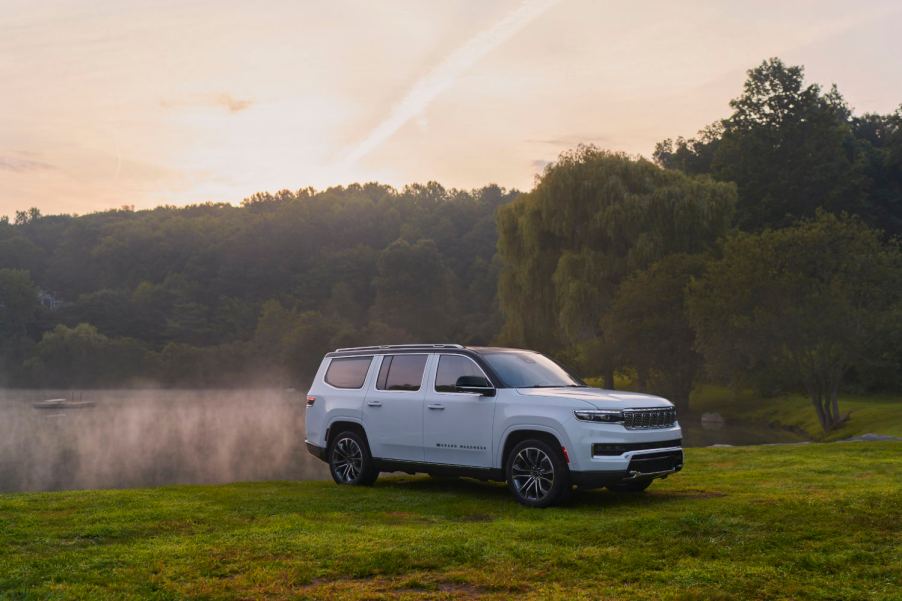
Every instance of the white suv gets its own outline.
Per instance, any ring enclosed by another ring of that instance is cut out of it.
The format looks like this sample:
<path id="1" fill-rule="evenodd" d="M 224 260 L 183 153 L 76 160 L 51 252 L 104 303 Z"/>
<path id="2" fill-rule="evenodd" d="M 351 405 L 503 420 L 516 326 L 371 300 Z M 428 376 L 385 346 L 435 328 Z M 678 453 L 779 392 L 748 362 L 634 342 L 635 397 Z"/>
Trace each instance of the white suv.
<path id="1" fill-rule="evenodd" d="M 516 499 L 527 506 L 544 507 L 565 499 L 575 485 L 588 488 L 605 486 L 614 491 L 643 491 L 653 479 L 665 477 L 683 468 L 681 432 L 672 403 L 657 396 L 590 388 L 541 353 L 518 349 L 460 346 L 452 343 L 341 348 L 324 356 L 307 397 L 306 420 L 307 450 L 330 465 L 332 477 L 339 484 L 371 485 L 382 471 L 423 472 L 435 475 L 460 475 L 507 482 Z"/>

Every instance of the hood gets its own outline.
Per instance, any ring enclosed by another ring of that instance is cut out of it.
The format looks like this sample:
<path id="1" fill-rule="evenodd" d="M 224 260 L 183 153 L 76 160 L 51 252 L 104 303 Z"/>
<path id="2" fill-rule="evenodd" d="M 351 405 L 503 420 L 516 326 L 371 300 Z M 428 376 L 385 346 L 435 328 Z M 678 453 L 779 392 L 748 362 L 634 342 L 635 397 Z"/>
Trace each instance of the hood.
<path id="1" fill-rule="evenodd" d="M 615 391 L 595 388 L 558 387 L 560 388 L 522 388 L 516 389 L 519 394 L 532 397 L 543 397 L 551 399 L 575 401 L 582 401 L 597 409 L 615 409 L 665 407 L 673 406 L 671 402 L 661 397 L 639 393 Z"/>

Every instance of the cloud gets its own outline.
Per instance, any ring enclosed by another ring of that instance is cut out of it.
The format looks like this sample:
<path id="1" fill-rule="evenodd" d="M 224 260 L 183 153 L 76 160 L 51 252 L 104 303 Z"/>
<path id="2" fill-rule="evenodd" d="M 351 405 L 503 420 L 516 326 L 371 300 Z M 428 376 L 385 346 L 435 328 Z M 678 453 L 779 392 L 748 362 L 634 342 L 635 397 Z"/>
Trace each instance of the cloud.
<path id="1" fill-rule="evenodd" d="M 234 98 L 228 94 L 220 94 L 216 99 L 218 104 L 226 108 L 233 113 L 239 112 L 246 109 L 252 105 L 254 101 L 249 99 L 238 99 Z"/>
<path id="2" fill-rule="evenodd" d="M 586 135 L 574 134 L 572 135 L 564 135 L 551 138 L 541 139 L 529 139 L 525 141 L 531 143 L 557 146 L 574 147 L 581 145 L 589 145 L 591 144 L 600 145 L 610 140 L 608 137 L 603 135 Z"/>
<path id="3" fill-rule="evenodd" d="M 173 100 L 161 100 L 160 105 L 165 108 L 224 108 L 231 113 L 237 113 L 250 107 L 255 101 L 251 99 L 239 99 L 234 97 L 227 93 L 221 93 L 214 95 L 209 95 L 197 96 L 185 99 Z"/>
<path id="4" fill-rule="evenodd" d="M 539 171 L 543 171 L 548 165 L 552 164 L 552 161 L 543 159 L 536 159 L 530 162 L 534 170 Z"/>
<path id="5" fill-rule="evenodd" d="M 560 0 L 524 0 L 517 8 L 492 26 L 476 35 L 455 50 L 431 70 L 418 79 L 384 119 L 347 153 L 343 160 L 346 165 L 355 163 L 386 141 L 411 119 L 421 114 L 435 98 L 448 88 L 466 71 L 490 52 L 503 44 Z"/>
<path id="6" fill-rule="evenodd" d="M 55 166 L 45 162 L 32 159 L 13 156 L 6 156 L 0 155 L 0 170 L 4 170 L 16 172 L 23 172 L 44 170 L 55 169 Z"/>

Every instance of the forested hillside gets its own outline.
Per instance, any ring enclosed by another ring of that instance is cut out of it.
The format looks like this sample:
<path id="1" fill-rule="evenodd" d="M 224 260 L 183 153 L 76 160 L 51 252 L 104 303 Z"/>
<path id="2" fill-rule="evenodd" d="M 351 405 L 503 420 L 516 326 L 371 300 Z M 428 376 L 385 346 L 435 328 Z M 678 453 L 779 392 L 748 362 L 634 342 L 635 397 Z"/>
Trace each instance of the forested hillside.
<path id="1" fill-rule="evenodd" d="M 0 222 L 0 288 L 6 300 L 3 309 L 3 374 L 9 383 L 52 386 L 113 384 L 136 378 L 173 384 L 210 385 L 238 383 L 247 378 L 274 378 L 278 382 L 304 380 L 325 349 L 338 345 L 423 340 L 491 341 L 499 328 L 500 316 L 495 298 L 497 276 L 495 210 L 516 195 L 493 186 L 472 192 L 447 190 L 434 183 L 397 190 L 376 184 L 329 189 L 254 195 L 238 207 L 226 204 L 158 208 L 147 211 L 120 210 L 77 217 L 20 213 L 13 224 Z"/>

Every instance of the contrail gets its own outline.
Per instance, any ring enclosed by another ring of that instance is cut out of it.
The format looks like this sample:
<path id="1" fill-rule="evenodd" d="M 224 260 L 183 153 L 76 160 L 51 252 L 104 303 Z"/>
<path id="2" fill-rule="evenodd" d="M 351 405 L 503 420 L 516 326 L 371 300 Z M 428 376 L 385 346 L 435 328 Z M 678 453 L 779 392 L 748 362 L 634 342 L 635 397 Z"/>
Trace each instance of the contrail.
<path id="1" fill-rule="evenodd" d="M 409 120 L 423 112 L 430 103 L 441 93 L 453 84 L 460 75 L 490 52 L 511 38 L 528 24 L 560 0 L 525 0 L 522 4 L 494 25 L 471 38 L 415 83 L 385 119 L 378 125 L 344 157 L 344 164 L 352 164 L 368 154 L 392 136 Z"/>

